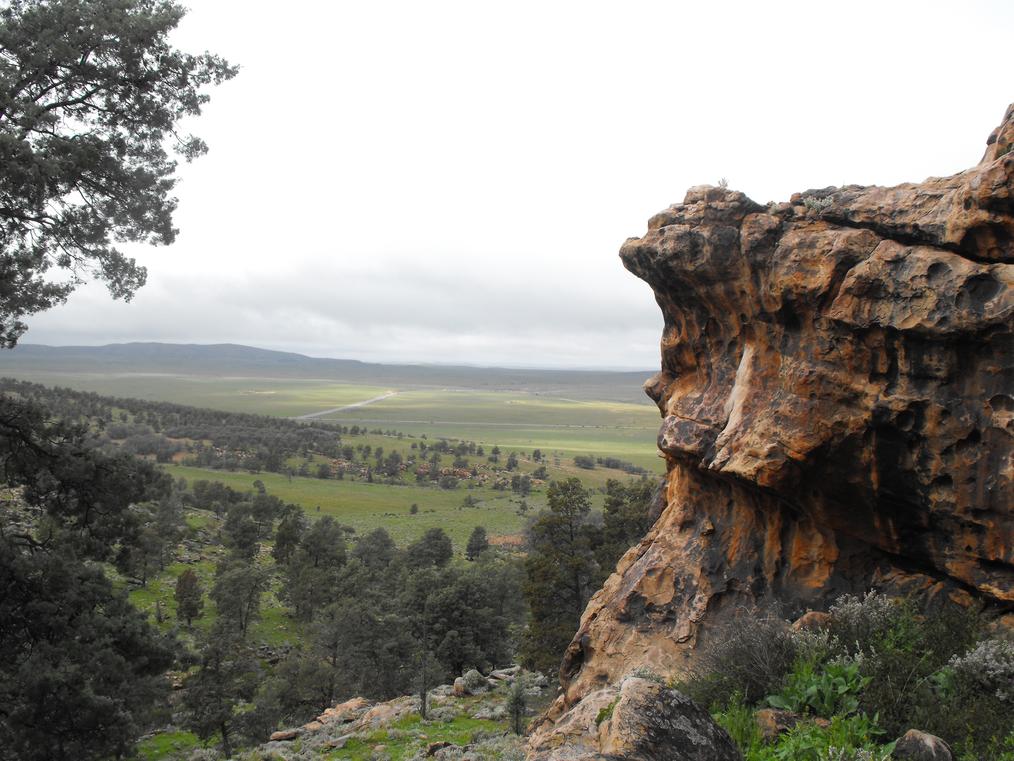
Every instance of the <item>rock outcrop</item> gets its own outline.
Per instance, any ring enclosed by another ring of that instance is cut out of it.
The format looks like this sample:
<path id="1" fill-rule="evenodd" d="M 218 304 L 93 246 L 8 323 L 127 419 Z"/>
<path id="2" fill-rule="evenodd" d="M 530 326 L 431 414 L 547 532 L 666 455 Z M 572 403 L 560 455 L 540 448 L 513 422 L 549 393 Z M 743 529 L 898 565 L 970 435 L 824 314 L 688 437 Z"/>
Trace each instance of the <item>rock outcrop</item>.
<path id="1" fill-rule="evenodd" d="M 680 693 L 658 682 L 630 676 L 619 685 L 601 688 L 586 695 L 559 724 L 536 731 L 529 742 L 529 761 L 605 761 L 610 758 L 636 761 L 742 761 L 742 755 L 730 737 L 706 712 Z"/>
<path id="2" fill-rule="evenodd" d="M 563 693 L 547 715 L 542 733 L 587 697 L 643 665 L 677 677 L 740 610 L 769 608 L 787 617 L 825 608 L 839 594 L 869 590 L 982 600 L 1003 615 L 1014 608 L 1012 453 L 1014 420 L 1014 111 L 1011 107 L 978 166 L 954 176 L 890 188 L 850 186 L 799 193 L 788 202 L 764 206 L 726 187 L 695 186 L 680 203 L 651 218 L 646 235 L 626 241 L 620 253 L 625 267 L 651 285 L 664 317 L 661 371 L 645 385 L 664 417 L 657 443 L 667 459 L 667 507 L 649 534 L 626 555 L 588 607 L 562 666 Z"/>

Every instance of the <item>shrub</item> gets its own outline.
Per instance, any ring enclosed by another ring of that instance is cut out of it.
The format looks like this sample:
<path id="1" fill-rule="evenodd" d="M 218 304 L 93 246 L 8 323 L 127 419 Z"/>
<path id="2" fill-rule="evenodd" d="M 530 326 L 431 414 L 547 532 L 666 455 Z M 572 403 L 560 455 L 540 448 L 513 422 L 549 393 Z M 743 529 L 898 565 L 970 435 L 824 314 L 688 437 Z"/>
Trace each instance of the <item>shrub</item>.
<path id="1" fill-rule="evenodd" d="M 820 211 L 829 208 L 833 203 L 833 199 L 830 197 L 820 198 L 812 197 L 806 197 L 803 201 L 804 206 L 809 210 Z"/>
<path id="2" fill-rule="evenodd" d="M 714 646 L 702 651 L 696 667 L 690 675 L 675 686 L 702 706 L 725 708 L 737 694 L 747 704 L 754 704 L 779 690 L 786 676 L 791 670 L 801 650 L 800 641 L 783 621 L 771 616 L 765 616 L 742 625 L 738 622 L 718 632 Z"/>
<path id="3" fill-rule="evenodd" d="M 949 664 L 957 688 L 968 693 L 977 692 L 994 697 L 1014 710 L 1014 643 L 998 638 L 990 638 L 982 641 L 965 655 L 953 657 Z"/>
<path id="4" fill-rule="evenodd" d="M 752 754 L 760 751 L 763 743 L 763 737 L 754 715 L 753 710 L 744 703 L 741 695 L 737 694 L 730 699 L 727 708 L 713 717 L 720 726 L 725 729 L 736 744 L 748 757 Z"/>
<path id="5" fill-rule="evenodd" d="M 595 722 L 597 726 L 604 722 L 609 720 L 612 716 L 615 708 L 619 701 L 619 697 L 616 697 L 613 701 L 599 710 L 596 716 Z"/>
<path id="6" fill-rule="evenodd" d="M 849 660 L 835 661 L 820 665 L 807 660 L 800 660 L 789 675 L 784 688 L 779 694 L 768 696 L 767 702 L 771 707 L 801 713 L 812 713 L 827 718 L 835 715 L 848 716 L 855 713 L 859 707 L 859 696 L 870 681 L 870 677 L 860 676 L 858 663 Z"/>
<path id="7" fill-rule="evenodd" d="M 850 656 L 865 652 L 884 641 L 891 629 L 896 626 L 899 612 L 894 601 L 871 590 L 866 596 L 861 598 L 848 594 L 842 596 L 831 606 L 828 632 Z"/>
<path id="8" fill-rule="evenodd" d="M 979 610 L 946 604 L 924 614 L 911 600 L 894 600 L 872 592 L 863 597 L 843 596 L 830 610 L 830 625 L 825 632 L 791 632 L 785 623 L 769 618 L 721 631 L 717 644 L 703 653 L 698 670 L 679 687 L 699 703 L 723 710 L 715 718 L 734 735 L 749 761 L 811 760 L 816 761 L 866 761 L 883 758 L 885 749 L 877 749 L 877 737 L 898 737 L 913 726 L 939 736 L 950 744 L 958 761 L 1014 761 L 1014 733 L 1010 730 L 1014 708 L 1014 642 L 1001 638 L 980 640 L 984 623 Z M 808 722 L 798 726 L 771 745 L 757 744 L 749 726 L 750 708 L 765 698 L 772 707 L 829 717 L 832 724 L 825 731 Z"/>
<path id="9" fill-rule="evenodd" d="M 824 761 L 829 758 L 856 758 L 860 752 L 866 757 L 879 761 L 889 758 L 894 745 L 880 746 L 877 739 L 884 733 L 875 722 L 864 715 L 847 717 L 835 716 L 828 727 L 821 727 L 813 723 L 801 723 L 781 737 L 773 747 L 771 755 L 750 756 L 751 761 L 770 758 L 779 761 Z"/>
<path id="10" fill-rule="evenodd" d="M 967 758 L 1014 761 L 1014 734 L 1011 730 L 1011 718 L 1014 714 L 1014 644 L 1005 640 L 993 638 L 982 641 L 963 655 L 953 657 L 948 664 L 935 675 L 936 700 L 925 707 L 922 722 L 928 730 L 946 739 L 961 759 Z"/>

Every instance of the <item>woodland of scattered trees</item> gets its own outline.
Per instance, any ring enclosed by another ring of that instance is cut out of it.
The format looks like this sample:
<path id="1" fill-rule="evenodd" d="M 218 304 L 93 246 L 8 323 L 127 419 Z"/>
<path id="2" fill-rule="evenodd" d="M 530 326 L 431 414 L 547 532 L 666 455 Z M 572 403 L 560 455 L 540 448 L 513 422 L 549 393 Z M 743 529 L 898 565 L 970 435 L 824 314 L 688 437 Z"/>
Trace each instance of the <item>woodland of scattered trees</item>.
<path id="1" fill-rule="evenodd" d="M 361 536 L 328 515 L 311 521 L 299 506 L 285 503 L 261 487 L 244 494 L 215 481 L 175 482 L 150 462 L 121 452 L 109 454 L 96 447 L 91 426 L 54 420 L 50 412 L 22 398 L 0 395 L 0 444 L 8 493 L 0 526 L 2 588 L 8 592 L 0 601 L 0 700 L 5 709 L 1 739 L 24 760 L 58 757 L 99 758 L 126 753 L 140 732 L 166 722 L 170 707 L 165 677 L 170 670 L 185 673 L 177 714 L 202 738 L 218 737 L 225 747 L 260 742 L 279 725 L 304 721 L 335 701 L 356 695 L 385 699 L 449 680 L 469 668 L 488 669 L 520 659 L 533 668 L 554 672 L 589 596 L 651 521 L 655 487 L 652 481 L 608 482 L 603 514 L 592 514 L 586 489 L 575 479 L 549 485 L 549 509 L 531 518 L 526 551 L 511 553 L 491 548 L 484 528 L 476 527 L 461 558 L 443 529 L 434 528 L 406 547 L 398 547 L 383 528 Z M 208 541 L 218 552 L 213 578 L 205 589 L 192 569 L 182 571 L 175 581 L 176 627 L 163 632 L 128 603 L 126 589 L 144 586 L 181 556 L 188 531 L 185 516 L 195 510 L 220 516 L 219 528 Z M 286 614 L 303 628 L 298 647 L 268 654 L 251 635 L 273 581 Z M 75 716 L 52 732 L 56 716 Z M 210 609 L 216 613 L 210 625 L 201 624 Z"/>
<path id="2" fill-rule="evenodd" d="M 150 463 L 122 453 L 102 453 L 89 426 L 53 421 L 49 412 L 17 398 L 0 397 L 0 431 L 8 496 L 0 526 L 4 598 L 0 604 L 0 676 L 4 742 L 22 758 L 96 758 L 128 752 L 134 738 L 165 719 L 166 671 L 185 671 L 182 711 L 198 736 L 220 738 L 225 745 L 262 742 L 281 723 L 304 720 L 336 700 L 354 695 L 387 698 L 416 690 L 422 678 L 435 685 L 471 668 L 487 669 L 514 661 L 518 652 L 530 667 L 553 673 L 590 595 L 624 550 L 641 535 L 651 519 L 653 483 L 609 481 L 601 518 L 591 514 L 587 493 L 577 479 L 550 485 L 549 510 L 532 518 L 527 553 L 493 551 L 481 526 L 468 541 L 465 559 L 455 559 L 450 540 L 440 528 L 399 549 L 382 528 L 361 537 L 327 515 L 310 522 L 302 509 L 260 489 L 244 494 L 214 481 L 174 482 Z M 207 590 L 190 568 L 179 574 L 175 586 L 177 630 L 162 633 L 133 608 L 102 567 L 140 587 L 174 560 L 186 530 L 185 513 L 194 509 L 220 512 L 222 525 L 214 541 L 224 548 Z M 278 597 L 306 633 L 298 646 L 271 663 L 250 636 L 274 575 L 280 580 Z M 211 602 L 217 615 L 211 628 L 197 627 Z M 55 718 L 72 713 L 76 720 L 52 733 Z M 54 717 L 41 728 L 40 715 Z M 270 562 L 260 555 L 270 546 Z M 254 709 L 235 712 L 240 703 Z"/>
<path id="3" fill-rule="evenodd" d="M 17 396 L 44 406 L 64 420 L 87 422 L 92 426 L 97 446 L 115 445 L 132 454 L 154 456 L 158 462 L 169 462 L 177 452 L 192 451 L 195 466 L 275 472 L 284 472 L 286 459 L 310 452 L 333 458 L 357 454 L 355 447 L 343 446 L 342 436 L 356 436 L 367 433 L 366 428 L 299 422 L 285 418 L 219 411 L 163 402 L 102 396 L 98 394 L 4 378 L 0 380 L 0 392 Z"/>
<path id="4" fill-rule="evenodd" d="M 263 741 L 277 726 L 305 721 L 333 702 L 356 695 L 385 699 L 446 681 L 470 668 L 487 669 L 519 660 L 532 669 L 554 673 L 587 602 L 626 549 L 641 538 L 653 519 L 657 486 L 653 480 L 607 481 L 603 512 L 593 514 L 588 492 L 577 478 L 549 483 L 547 510 L 530 516 L 525 547 L 511 553 L 491 547 L 485 528 L 477 526 L 457 558 L 450 538 L 438 527 L 402 548 L 381 528 L 362 536 L 328 515 L 311 520 L 298 505 L 286 504 L 259 484 L 247 494 L 213 480 L 173 481 L 138 447 L 123 446 L 132 436 L 187 433 L 235 446 L 263 445 L 290 456 L 331 446 L 340 453 L 358 430 L 124 399 L 6 380 L 0 382 L 0 451 L 6 495 L 0 529 L 2 588 L 11 591 L 0 603 L 0 704 L 6 707 L 0 739 L 24 760 L 70 755 L 84 759 L 128 753 L 135 737 L 177 715 L 201 738 L 217 738 L 227 749 Z M 212 581 L 204 581 L 189 567 L 175 580 L 175 628 L 161 629 L 131 606 L 125 593 L 165 574 L 194 541 L 185 517 L 194 511 L 214 515 L 218 529 L 206 540 L 216 559 Z M 303 632 L 295 648 L 267 652 L 252 634 L 272 593 Z M 445 457 L 486 456 L 474 442 L 419 441 L 411 448 L 435 466 Z M 38 721 L 72 712 L 76 719 L 56 734 Z M 179 702 L 169 701 L 166 673 L 184 673 Z M 509 485 L 522 497 L 531 491 L 532 477 L 514 472 Z M 510 460 L 493 446 L 488 457 Z M 359 448 L 360 458 L 383 451 Z"/>

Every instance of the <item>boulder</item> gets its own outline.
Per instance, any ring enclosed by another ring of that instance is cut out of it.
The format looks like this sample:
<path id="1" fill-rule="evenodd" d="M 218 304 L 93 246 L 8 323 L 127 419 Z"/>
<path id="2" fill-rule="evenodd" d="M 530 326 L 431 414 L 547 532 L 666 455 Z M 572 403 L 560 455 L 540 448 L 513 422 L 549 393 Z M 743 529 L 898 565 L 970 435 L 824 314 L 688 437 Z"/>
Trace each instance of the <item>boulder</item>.
<path id="1" fill-rule="evenodd" d="M 352 721 L 360 717 L 372 704 L 370 701 L 362 697 L 355 697 L 327 709 L 319 716 L 317 717 L 317 721 L 323 724 Z"/>
<path id="2" fill-rule="evenodd" d="M 462 697 L 468 694 L 466 688 L 464 679 L 461 677 L 457 677 L 454 681 L 452 688 L 452 694 L 457 697 Z"/>
<path id="3" fill-rule="evenodd" d="M 368 729 L 374 729 L 388 725 L 419 711 L 420 702 L 417 696 L 404 696 L 382 703 L 376 704 L 363 713 L 350 727 L 350 731 L 360 731 Z"/>
<path id="4" fill-rule="evenodd" d="M 497 705 L 491 705 L 483 706 L 472 714 L 472 718 L 499 721 L 505 718 L 507 713 L 505 705 L 499 704 Z"/>
<path id="5" fill-rule="evenodd" d="M 269 742 L 285 742 L 293 740 L 301 734 L 301 729 L 295 728 L 291 729 L 280 730 L 272 733 L 269 738 Z"/>
<path id="6" fill-rule="evenodd" d="M 473 669 L 466 672 L 462 677 L 465 690 L 469 694 L 480 694 L 490 687 L 490 681 L 477 670 Z M 493 681 L 494 686 L 497 683 Z"/>
<path id="7" fill-rule="evenodd" d="M 528 761 L 603 761 L 622 758 L 631 761 L 742 761 L 742 756 L 728 734 L 712 720 L 708 713 L 679 692 L 655 681 L 630 676 L 619 685 L 592 691 L 556 724 L 543 723 L 530 737 Z"/>
<path id="8" fill-rule="evenodd" d="M 520 666 L 514 666 L 507 668 L 490 671 L 489 677 L 494 680 L 504 681 L 510 683 L 516 677 L 520 670 Z"/>
<path id="9" fill-rule="evenodd" d="M 436 741 L 428 744 L 426 751 L 426 756 L 431 756 L 435 755 L 438 751 L 444 748 L 450 747 L 452 745 L 450 742 L 442 741 Z"/>
<path id="10" fill-rule="evenodd" d="M 771 708 L 764 708 L 755 712 L 754 718 L 763 738 L 767 741 L 773 741 L 780 735 L 795 727 L 803 719 L 800 715 L 790 711 Z"/>
<path id="11" fill-rule="evenodd" d="M 939 737 L 914 729 L 910 729 L 897 742 L 892 755 L 893 759 L 907 759 L 911 761 L 952 761 L 952 753 L 948 744 Z"/>

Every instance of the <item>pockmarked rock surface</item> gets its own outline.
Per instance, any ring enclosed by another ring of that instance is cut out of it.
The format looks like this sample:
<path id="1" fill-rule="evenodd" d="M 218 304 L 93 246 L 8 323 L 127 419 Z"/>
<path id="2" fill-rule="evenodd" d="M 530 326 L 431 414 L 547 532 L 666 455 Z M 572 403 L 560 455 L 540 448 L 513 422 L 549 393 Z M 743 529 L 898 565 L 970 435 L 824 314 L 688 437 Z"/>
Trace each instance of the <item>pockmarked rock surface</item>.
<path id="1" fill-rule="evenodd" d="M 545 724 L 534 732 L 529 742 L 528 761 L 604 761 L 608 759 L 625 759 L 629 761 L 742 761 L 742 756 L 730 737 L 706 712 L 680 693 L 658 682 L 642 678 L 628 677 L 621 684 L 591 691 L 555 727 Z"/>
<path id="2" fill-rule="evenodd" d="M 981 601 L 1010 621 L 1014 604 L 1012 453 L 1014 413 L 1014 105 L 990 137 L 981 163 L 957 175 L 889 188 L 852 186 L 799 192 L 786 203 L 760 204 L 727 187 L 690 188 L 684 201 L 652 217 L 646 234 L 621 246 L 622 264 L 652 287 L 664 318 L 660 372 L 644 385 L 663 416 L 658 444 L 667 461 L 667 506 L 647 536 L 626 554 L 588 606 L 561 668 L 563 690 L 535 737 L 561 730 L 584 703 L 641 665 L 675 678 L 693 667 L 695 656 L 744 610 L 774 610 L 785 618 L 825 609 L 839 594 L 877 588 L 888 593 Z"/>

